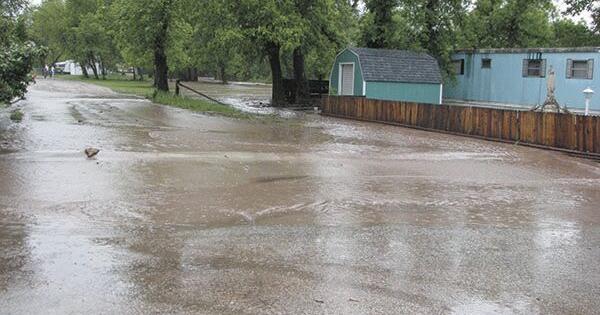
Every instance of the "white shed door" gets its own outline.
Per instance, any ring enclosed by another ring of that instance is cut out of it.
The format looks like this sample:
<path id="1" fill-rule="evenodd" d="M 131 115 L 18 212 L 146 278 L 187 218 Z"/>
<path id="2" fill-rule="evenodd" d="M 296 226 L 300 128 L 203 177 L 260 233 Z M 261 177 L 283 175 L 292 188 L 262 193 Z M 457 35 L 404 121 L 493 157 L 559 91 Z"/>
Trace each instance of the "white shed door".
<path id="1" fill-rule="evenodd" d="M 352 64 L 342 64 L 341 67 L 341 95 L 354 95 L 354 65 Z"/>

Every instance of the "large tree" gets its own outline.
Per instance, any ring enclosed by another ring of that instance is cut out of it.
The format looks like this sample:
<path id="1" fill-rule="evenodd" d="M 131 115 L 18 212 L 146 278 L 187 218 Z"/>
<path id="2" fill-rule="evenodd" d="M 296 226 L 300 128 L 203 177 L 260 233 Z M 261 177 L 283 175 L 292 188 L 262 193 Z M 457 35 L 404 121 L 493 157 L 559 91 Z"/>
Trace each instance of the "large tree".
<path id="1" fill-rule="evenodd" d="M 253 42 L 258 50 L 262 55 L 267 57 L 271 69 L 272 89 L 272 105 L 277 106 L 282 106 L 286 104 L 284 82 L 284 75 L 281 58 L 283 50 L 292 49 L 300 45 L 303 32 L 303 25 L 296 14 L 290 14 L 296 10 L 293 0 L 229 0 L 232 5 L 231 7 L 236 19 L 236 23 L 240 28 L 241 33 L 248 41 Z"/>
<path id="2" fill-rule="evenodd" d="M 197 22 L 194 26 L 194 50 L 193 50 L 195 65 L 202 67 L 212 73 L 215 73 L 215 77 L 226 84 L 231 73 L 235 72 L 234 65 L 239 62 L 243 52 L 247 49 L 248 44 L 237 24 L 237 19 L 234 13 L 233 6 L 233 2 L 224 2 L 220 0 L 208 0 L 197 3 L 196 12 L 198 13 L 193 16 Z M 237 64 L 238 69 L 241 65 Z"/>
<path id="3" fill-rule="evenodd" d="M 167 52 L 170 33 L 170 28 L 177 17 L 171 14 L 178 0 L 139 0 L 135 1 L 123 0 L 116 0 L 113 4 L 113 12 L 115 20 L 115 35 L 118 39 L 120 48 L 126 53 L 128 60 L 132 61 L 138 58 L 144 63 L 144 59 L 150 57 L 154 68 L 154 85 L 158 91 L 169 91 L 168 80 L 169 69 Z"/>
<path id="4" fill-rule="evenodd" d="M 327 67 L 328 71 L 336 53 L 348 43 L 350 35 L 355 24 L 352 6 L 345 1 L 325 0 L 294 0 L 295 10 L 289 14 L 296 15 L 301 32 L 299 44 L 293 48 L 291 53 L 293 78 L 295 83 L 294 98 L 295 103 L 307 103 L 309 96 L 309 88 L 308 79 L 314 77 L 323 79 L 323 66 Z M 307 64 L 313 71 L 307 72 Z M 306 64 L 308 56 L 310 63 Z"/>
<path id="5" fill-rule="evenodd" d="M 29 32 L 33 40 L 38 44 L 47 47 L 48 51 L 48 59 L 43 62 L 51 64 L 57 62 L 60 58 L 69 57 L 69 44 L 67 20 L 67 13 L 64 0 L 46 0 L 32 12 L 32 21 Z"/>
<path id="6" fill-rule="evenodd" d="M 474 9 L 466 16 L 465 26 L 459 35 L 461 46 L 476 48 L 505 47 L 511 48 L 516 47 L 544 47 L 552 44 L 553 33 L 550 19 L 555 9 L 550 0 L 477 0 Z"/>
<path id="7" fill-rule="evenodd" d="M 418 30 L 414 35 L 422 48 L 438 59 L 441 67 L 448 73 L 450 69 L 450 57 L 453 50 L 456 49 L 457 34 L 462 26 L 466 9 L 462 0 L 411 0 L 403 11 L 409 14 L 410 18 L 406 18 L 410 26 L 409 29 Z M 411 14 L 412 11 L 420 13 L 415 14 Z"/>
<path id="8" fill-rule="evenodd" d="M 600 35 L 595 33 L 583 22 L 575 22 L 569 19 L 563 19 L 553 22 L 554 39 L 552 45 L 552 46 L 561 47 L 567 47 L 600 46 Z"/>
<path id="9" fill-rule="evenodd" d="M 392 48 L 393 46 L 392 41 L 394 37 L 395 29 L 399 26 L 394 22 L 393 17 L 394 13 L 398 5 L 398 0 L 366 0 L 365 2 L 367 11 L 365 16 L 363 18 L 363 37 L 362 41 L 367 47 L 374 48 Z"/>

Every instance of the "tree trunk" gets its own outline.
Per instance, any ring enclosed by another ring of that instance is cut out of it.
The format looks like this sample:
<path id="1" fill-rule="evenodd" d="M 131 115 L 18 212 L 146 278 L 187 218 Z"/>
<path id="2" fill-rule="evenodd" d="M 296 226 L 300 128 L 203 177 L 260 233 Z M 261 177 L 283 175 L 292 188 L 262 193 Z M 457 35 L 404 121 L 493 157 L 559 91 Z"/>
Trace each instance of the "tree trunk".
<path id="1" fill-rule="evenodd" d="M 303 104 L 307 102 L 309 98 L 309 87 L 305 72 L 305 61 L 303 53 L 301 47 L 297 47 L 293 52 L 293 65 L 294 69 L 295 89 L 295 102 L 299 104 Z"/>
<path id="2" fill-rule="evenodd" d="M 106 70 L 105 65 L 103 61 L 100 62 L 100 63 L 102 79 L 105 80 L 106 80 L 107 71 Z"/>
<path id="3" fill-rule="evenodd" d="M 440 45 L 439 40 L 438 26 L 437 23 L 439 23 L 436 16 L 439 5 L 439 0 L 428 0 L 426 4 L 426 9 L 427 15 L 426 22 L 427 42 L 424 44 L 430 54 L 436 58 L 440 59 L 439 58 L 440 51 L 439 46 Z"/>
<path id="4" fill-rule="evenodd" d="M 155 66 L 155 87 L 160 91 L 169 92 L 168 79 L 168 71 L 167 58 L 163 46 L 155 48 L 154 60 Z"/>
<path id="5" fill-rule="evenodd" d="M 191 71 L 191 81 L 194 82 L 198 82 L 198 69 L 196 68 L 192 68 Z"/>
<path id="6" fill-rule="evenodd" d="M 226 72 L 226 68 L 224 63 L 220 63 L 219 66 L 219 75 L 223 85 L 228 83 Z"/>
<path id="7" fill-rule="evenodd" d="M 139 67 L 135 67 L 134 69 L 134 73 L 137 72 L 138 76 L 138 80 L 141 81 L 145 80 L 144 79 L 144 76 L 143 69 Z"/>
<path id="8" fill-rule="evenodd" d="M 92 70 L 94 74 L 95 79 L 99 79 L 98 69 L 97 68 L 95 58 L 92 57 L 94 56 L 89 56 L 88 63 Z"/>
<path id="9" fill-rule="evenodd" d="M 168 80 L 168 66 L 166 52 L 166 46 L 169 22 L 170 18 L 169 12 L 171 3 L 171 1 L 166 1 L 163 5 L 160 20 L 159 30 L 155 38 L 154 49 L 155 82 L 155 86 L 157 90 L 167 92 L 169 91 Z"/>
<path id="10" fill-rule="evenodd" d="M 79 64 L 82 70 L 83 75 L 85 78 L 89 78 L 89 74 L 87 70 L 87 64 L 84 62 L 83 62 L 79 63 Z"/>
<path id="11" fill-rule="evenodd" d="M 285 106 L 285 94 L 282 71 L 281 67 L 280 52 L 280 46 L 274 43 L 267 44 L 267 52 L 271 70 L 272 78 L 272 106 Z"/>

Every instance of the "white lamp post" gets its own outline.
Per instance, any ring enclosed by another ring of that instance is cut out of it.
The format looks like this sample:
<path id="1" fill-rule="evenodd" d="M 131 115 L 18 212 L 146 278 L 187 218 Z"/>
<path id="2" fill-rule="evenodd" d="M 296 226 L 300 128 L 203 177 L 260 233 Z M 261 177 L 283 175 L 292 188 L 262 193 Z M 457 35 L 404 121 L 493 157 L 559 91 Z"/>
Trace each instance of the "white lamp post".
<path id="1" fill-rule="evenodd" d="M 594 91 L 589 87 L 583 91 L 585 98 L 585 115 L 587 116 L 589 115 L 589 111 L 590 103 L 592 97 L 594 93 Z"/>

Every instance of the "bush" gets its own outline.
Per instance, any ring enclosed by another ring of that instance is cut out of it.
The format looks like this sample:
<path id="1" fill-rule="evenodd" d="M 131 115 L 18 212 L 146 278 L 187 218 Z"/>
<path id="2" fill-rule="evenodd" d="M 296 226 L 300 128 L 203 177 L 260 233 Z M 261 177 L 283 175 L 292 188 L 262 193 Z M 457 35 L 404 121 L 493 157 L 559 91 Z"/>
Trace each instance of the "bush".
<path id="1" fill-rule="evenodd" d="M 23 113 L 19 110 L 18 109 L 11 112 L 10 119 L 15 122 L 21 122 L 23 118 Z"/>
<path id="2" fill-rule="evenodd" d="M 27 90 L 27 87 L 31 79 L 30 73 L 32 72 L 33 64 L 33 60 L 38 56 L 43 54 L 43 49 L 38 48 L 33 42 L 28 42 L 23 44 L 17 43 L 10 44 L 5 47 L 0 46 L 0 103 L 8 103 L 17 97 L 23 97 Z"/>

